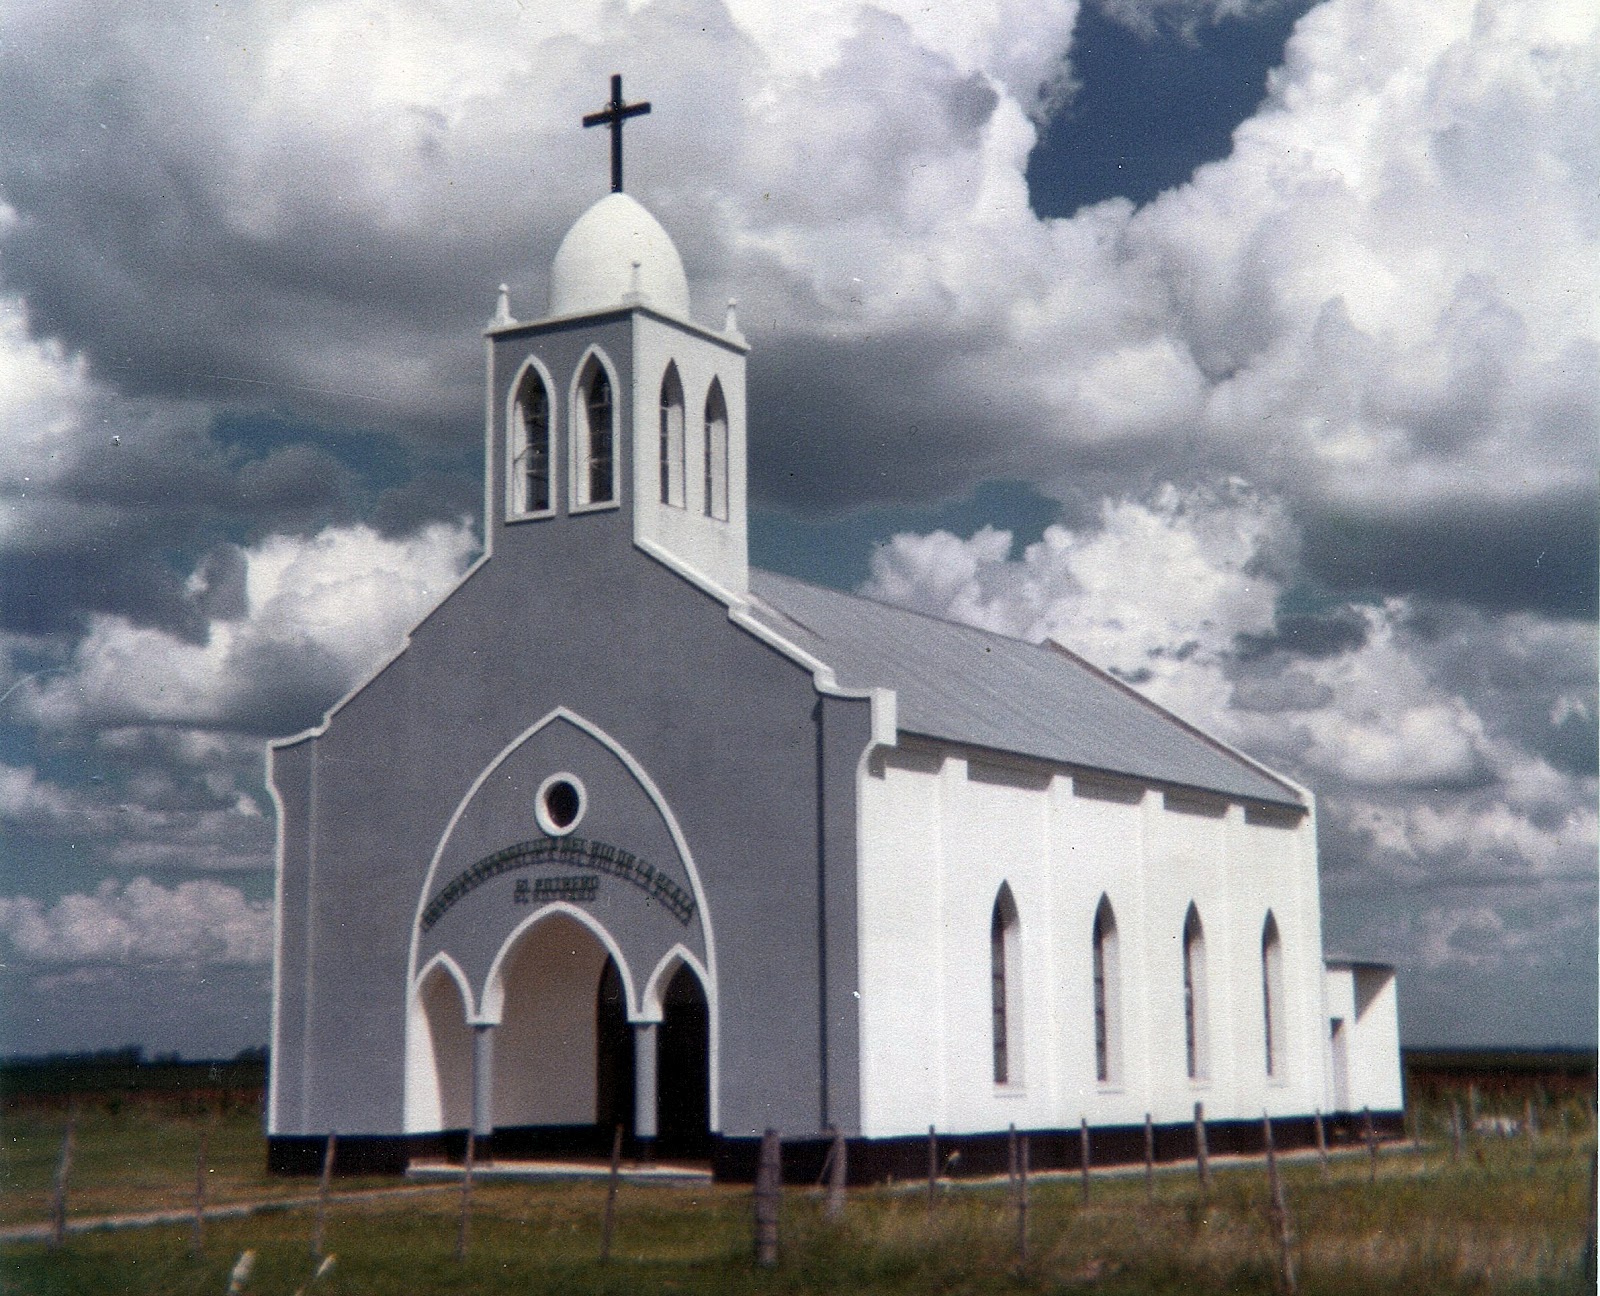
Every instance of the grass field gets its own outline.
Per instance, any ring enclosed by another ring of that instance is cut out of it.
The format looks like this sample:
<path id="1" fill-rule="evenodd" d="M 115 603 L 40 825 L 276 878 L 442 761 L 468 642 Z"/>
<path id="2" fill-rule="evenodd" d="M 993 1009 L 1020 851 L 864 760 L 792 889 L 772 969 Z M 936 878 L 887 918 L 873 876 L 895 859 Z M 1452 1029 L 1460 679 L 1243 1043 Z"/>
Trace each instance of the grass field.
<path id="1" fill-rule="evenodd" d="M 781 1265 L 768 1272 L 751 1264 L 751 1191 L 730 1185 L 701 1190 L 622 1186 L 611 1262 L 597 1262 L 605 1185 L 480 1184 L 475 1191 L 469 1258 L 456 1260 L 458 1190 L 336 1201 L 329 1209 L 326 1244 L 338 1262 L 307 1294 L 468 1293 L 956 1293 L 960 1292 L 1269 1293 L 1279 1290 L 1264 1170 L 1247 1163 L 1217 1167 L 1208 1201 L 1201 1202 L 1193 1169 L 1164 1171 L 1148 1203 L 1142 1174 L 1096 1177 L 1086 1208 L 1076 1178 L 1034 1180 L 1030 1196 L 1028 1263 L 1016 1262 L 1017 1218 L 1004 1183 L 942 1187 L 931 1221 L 921 1191 L 854 1190 L 842 1224 L 826 1223 L 816 1193 L 791 1189 L 784 1195 Z M 1284 1167 L 1302 1293 L 1558 1293 L 1594 1291 L 1582 1268 L 1592 1189 L 1593 1127 L 1587 1104 L 1572 1104 L 1565 1127 L 1549 1110 L 1531 1163 L 1524 1138 L 1475 1138 L 1454 1162 L 1447 1136 L 1384 1151 L 1372 1186 L 1364 1154 L 1336 1158 L 1326 1179 L 1313 1158 Z M 246 1218 L 208 1220 L 202 1257 L 190 1257 L 188 1224 L 71 1234 L 58 1252 L 36 1242 L 8 1244 L 0 1261 L 0 1289 L 7 1293 L 223 1294 L 236 1256 L 250 1248 L 259 1258 L 245 1292 L 288 1296 L 310 1280 L 313 1209 L 293 1205 Z M 175 1112 L 170 1104 L 132 1102 L 86 1110 L 78 1118 L 70 1216 L 191 1207 L 200 1123 L 209 1128 L 208 1202 L 278 1199 L 314 1194 L 315 1182 L 266 1176 L 260 1126 L 248 1110 L 213 1118 Z M 44 1222 L 65 1114 L 25 1107 L 7 1114 L 4 1132 L 4 1225 Z M 395 1180 L 339 1180 L 337 1192 L 396 1187 Z M 1426 1132 L 1445 1129 L 1436 1113 Z"/>

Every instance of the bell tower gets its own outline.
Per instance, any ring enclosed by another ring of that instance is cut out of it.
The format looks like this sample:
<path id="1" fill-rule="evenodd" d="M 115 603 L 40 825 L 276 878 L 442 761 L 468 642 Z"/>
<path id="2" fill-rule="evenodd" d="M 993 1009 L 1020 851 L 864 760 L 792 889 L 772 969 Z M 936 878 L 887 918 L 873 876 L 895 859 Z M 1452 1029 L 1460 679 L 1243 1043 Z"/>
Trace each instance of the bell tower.
<path id="1" fill-rule="evenodd" d="M 514 318 L 505 287 L 486 333 L 489 346 L 486 531 L 492 536 L 508 527 L 602 526 L 605 516 L 627 527 L 634 547 L 738 597 L 748 589 L 746 486 L 746 344 L 731 301 L 719 329 L 695 321 L 682 259 L 666 230 L 637 200 L 621 191 L 620 134 L 622 121 L 649 108 L 622 104 L 620 78 L 613 78 L 611 105 L 584 121 L 612 127 L 613 190 L 583 213 L 563 237 L 551 267 L 546 313 L 530 322 Z"/>

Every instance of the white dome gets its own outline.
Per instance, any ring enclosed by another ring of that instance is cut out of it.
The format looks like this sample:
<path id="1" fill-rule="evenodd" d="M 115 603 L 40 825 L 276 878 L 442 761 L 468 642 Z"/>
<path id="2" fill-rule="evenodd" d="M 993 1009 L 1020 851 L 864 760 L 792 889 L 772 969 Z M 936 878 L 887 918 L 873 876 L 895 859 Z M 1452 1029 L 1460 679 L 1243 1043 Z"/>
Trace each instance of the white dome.
<path id="1" fill-rule="evenodd" d="M 552 264 L 549 309 L 551 315 L 581 314 L 618 306 L 630 292 L 659 309 L 687 318 L 690 312 L 689 288 L 681 259 L 666 229 L 637 201 L 625 193 L 612 193 L 593 205 L 574 224 L 563 239 Z M 639 265 L 637 280 L 634 275 L 635 262 Z"/>

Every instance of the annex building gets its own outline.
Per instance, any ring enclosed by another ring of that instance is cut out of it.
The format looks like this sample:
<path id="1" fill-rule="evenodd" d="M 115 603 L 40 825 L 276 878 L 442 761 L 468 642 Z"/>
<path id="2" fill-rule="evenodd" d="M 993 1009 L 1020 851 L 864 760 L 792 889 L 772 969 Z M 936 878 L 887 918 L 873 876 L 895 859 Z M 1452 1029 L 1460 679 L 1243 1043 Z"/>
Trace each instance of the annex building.
<path id="1" fill-rule="evenodd" d="M 776 1128 L 801 1166 L 836 1127 L 849 1138 L 852 1179 L 921 1173 L 929 1125 L 972 1172 L 998 1165 L 1009 1127 L 1032 1132 L 1035 1165 L 1075 1164 L 1079 1122 L 1088 1121 L 1098 1160 L 1141 1155 L 1148 1112 L 1163 1156 L 1187 1155 L 1197 1101 L 1223 1145 L 1251 1146 L 1264 1111 L 1282 1119 L 1284 1140 L 1308 1139 L 1312 1114 L 1371 1111 L 1392 1127 L 1402 1105 L 1393 969 L 1324 957 L 1313 796 L 1055 644 L 1031 645 L 749 568 L 746 549 L 747 351 L 732 308 L 715 323 L 696 317 L 681 258 L 663 227 L 619 185 L 574 223 L 554 256 L 547 309 L 517 320 L 505 293 L 487 331 L 484 554 L 387 663 L 308 732 L 271 744 L 270 781 L 279 812 L 277 923 L 268 1126 L 276 1169 L 316 1168 L 326 1133 L 337 1130 L 340 1169 L 391 1168 L 462 1147 L 468 1127 L 496 1158 L 602 1150 L 620 1123 L 637 1151 L 708 1158 L 722 1177 L 747 1176 L 761 1132 Z"/>

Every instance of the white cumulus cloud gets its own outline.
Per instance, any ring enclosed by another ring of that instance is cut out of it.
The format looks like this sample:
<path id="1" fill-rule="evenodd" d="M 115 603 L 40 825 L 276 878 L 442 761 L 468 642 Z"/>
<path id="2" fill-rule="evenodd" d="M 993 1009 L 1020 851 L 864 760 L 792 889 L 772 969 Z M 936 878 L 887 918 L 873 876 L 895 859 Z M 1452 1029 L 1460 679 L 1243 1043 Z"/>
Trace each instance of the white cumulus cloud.
<path id="1" fill-rule="evenodd" d="M 109 726 L 152 724 L 256 728 L 281 716 L 285 706 L 317 696 L 325 706 L 401 646 L 407 631 L 449 591 L 464 570 L 478 543 L 469 525 L 435 523 L 410 536 L 386 539 L 364 524 L 327 528 L 309 537 L 271 536 L 243 551 L 244 599 L 240 615 L 212 620 L 200 644 L 108 613 L 94 617 L 67 670 L 24 684 L 18 699 L 39 723 L 54 727 L 91 723 Z"/>
<path id="2" fill-rule="evenodd" d="M 1336 889 L 1479 889 L 1478 906 L 1423 906 L 1413 923 L 1395 925 L 1387 955 L 1431 969 L 1507 956 L 1536 942 L 1533 932 L 1575 903 L 1592 924 L 1597 821 L 1593 767 L 1567 748 L 1560 727 L 1591 712 L 1595 629 L 1525 614 L 1499 621 L 1423 608 L 1410 599 L 1328 604 L 1311 615 L 1295 610 L 1311 596 L 1295 580 L 1296 528 L 1273 498 L 1237 484 L 1225 491 L 1156 490 L 1150 498 L 1104 505 L 1094 528 L 1052 528 L 1015 558 L 1008 533 L 901 535 L 875 554 L 867 595 L 1029 639 L 1052 637 L 1112 669 L 1185 718 L 1311 786 L 1320 797 L 1325 877 Z"/>
<path id="3" fill-rule="evenodd" d="M 1014 561 L 1010 534 L 987 528 L 966 541 L 947 533 L 900 535 L 874 553 L 866 595 L 1029 640 L 1054 638 L 1203 724 L 1198 711 L 1219 717 L 1229 699 L 1222 666 L 1238 635 L 1269 632 L 1281 586 L 1273 568 L 1293 546 L 1292 530 L 1278 504 L 1236 481 L 1219 490 L 1159 489 L 1149 501 L 1106 501 L 1092 530 L 1051 526 Z"/>
<path id="4" fill-rule="evenodd" d="M 69 893 L 47 906 L 30 897 L 0 897 L 0 931 L 14 957 L 33 963 L 181 964 L 190 965 L 209 963 L 256 965 L 271 961 L 272 915 L 268 902 L 248 900 L 238 888 L 209 880 L 185 881 L 168 889 L 142 875 L 124 884 L 109 878 L 89 894 Z"/>

